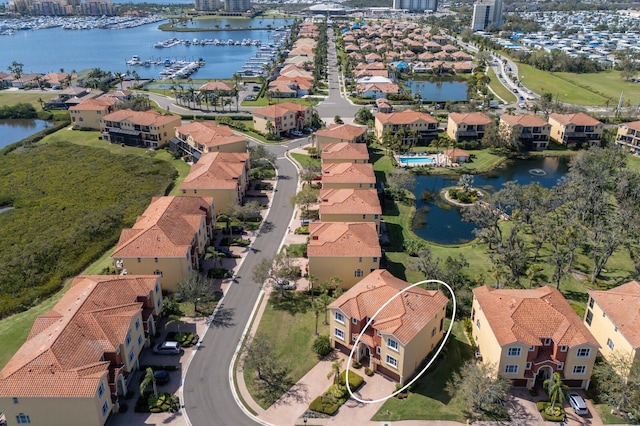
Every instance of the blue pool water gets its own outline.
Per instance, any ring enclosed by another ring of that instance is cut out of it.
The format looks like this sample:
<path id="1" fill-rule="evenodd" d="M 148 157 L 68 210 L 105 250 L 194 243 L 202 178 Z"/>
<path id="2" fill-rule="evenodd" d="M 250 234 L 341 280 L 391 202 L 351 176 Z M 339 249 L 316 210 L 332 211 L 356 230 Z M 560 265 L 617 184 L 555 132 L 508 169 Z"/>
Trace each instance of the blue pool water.
<path id="1" fill-rule="evenodd" d="M 426 157 L 422 156 L 422 157 L 418 156 L 414 157 L 405 157 L 401 156 L 398 158 L 401 163 L 405 165 L 432 165 L 435 163 L 435 159 L 432 157 Z"/>

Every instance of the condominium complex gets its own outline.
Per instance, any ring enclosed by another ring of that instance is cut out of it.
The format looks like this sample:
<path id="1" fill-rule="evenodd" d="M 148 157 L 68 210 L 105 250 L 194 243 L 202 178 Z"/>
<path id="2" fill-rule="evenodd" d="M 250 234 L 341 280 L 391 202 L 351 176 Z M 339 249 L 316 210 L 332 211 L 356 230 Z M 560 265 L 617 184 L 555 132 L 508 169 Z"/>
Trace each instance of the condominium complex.
<path id="1" fill-rule="evenodd" d="M 402 9 L 412 11 L 431 11 L 436 12 L 438 4 L 438 0 L 393 0 L 393 9 Z"/>
<path id="2" fill-rule="evenodd" d="M 225 12 L 244 12 L 248 11 L 251 7 L 249 0 L 224 0 L 225 8 Z"/>
<path id="3" fill-rule="evenodd" d="M 480 0 L 475 3 L 473 8 L 472 27 L 472 31 L 481 31 L 487 29 L 490 25 L 500 26 L 503 22 L 503 7 L 502 0 Z"/>
<path id="4" fill-rule="evenodd" d="M 221 8 L 220 1 L 221 0 L 194 0 L 194 7 L 196 11 L 216 11 L 220 9 Z"/>

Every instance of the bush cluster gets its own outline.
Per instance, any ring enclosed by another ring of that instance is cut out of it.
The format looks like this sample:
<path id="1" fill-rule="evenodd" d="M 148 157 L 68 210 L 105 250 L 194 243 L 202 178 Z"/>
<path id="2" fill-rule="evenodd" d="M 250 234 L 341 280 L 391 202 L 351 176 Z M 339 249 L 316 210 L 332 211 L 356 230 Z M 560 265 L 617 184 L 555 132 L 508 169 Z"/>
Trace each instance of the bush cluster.
<path id="1" fill-rule="evenodd" d="M 564 420 L 566 413 L 564 409 L 561 404 L 557 404 L 552 410 L 552 403 L 548 401 L 539 401 L 535 404 L 537 408 L 544 420 L 556 422 L 560 422 Z"/>
<path id="2" fill-rule="evenodd" d="M 199 337 L 197 334 L 190 332 L 167 332 L 166 340 L 179 342 L 182 347 L 186 348 L 194 346 L 199 341 Z"/>

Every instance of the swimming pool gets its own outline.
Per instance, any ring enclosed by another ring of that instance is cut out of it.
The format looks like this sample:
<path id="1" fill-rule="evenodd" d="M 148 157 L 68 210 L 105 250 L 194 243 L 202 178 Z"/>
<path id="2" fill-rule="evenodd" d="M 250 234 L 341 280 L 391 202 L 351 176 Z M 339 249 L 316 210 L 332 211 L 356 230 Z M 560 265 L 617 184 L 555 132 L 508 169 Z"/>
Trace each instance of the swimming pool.
<path id="1" fill-rule="evenodd" d="M 406 166 L 434 165 L 436 161 L 434 157 L 430 156 L 413 156 L 409 157 L 403 156 L 399 156 L 398 159 L 400 163 Z"/>

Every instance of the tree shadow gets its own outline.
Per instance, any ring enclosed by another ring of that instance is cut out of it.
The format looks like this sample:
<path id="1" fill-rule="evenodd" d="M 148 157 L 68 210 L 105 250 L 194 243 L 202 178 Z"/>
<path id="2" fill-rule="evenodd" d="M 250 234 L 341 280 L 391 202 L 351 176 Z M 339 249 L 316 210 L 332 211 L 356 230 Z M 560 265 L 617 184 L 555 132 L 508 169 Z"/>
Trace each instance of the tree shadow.
<path id="1" fill-rule="evenodd" d="M 234 326 L 235 324 L 233 320 L 235 312 L 235 308 L 222 308 L 217 311 L 215 315 L 207 319 L 207 325 L 210 327 L 222 328 L 226 328 Z"/>
<path id="2" fill-rule="evenodd" d="M 388 256 L 384 256 L 383 261 L 382 267 L 392 273 L 392 275 L 402 280 L 406 280 L 406 266 L 399 262 L 394 262 L 390 260 Z"/>
<path id="3" fill-rule="evenodd" d="M 265 221 L 267 220 L 263 221 L 260 231 L 262 233 L 268 233 L 274 230 L 275 229 L 275 225 L 270 221 Z"/>
<path id="4" fill-rule="evenodd" d="M 386 232 L 389 242 L 385 246 L 386 251 L 395 252 L 402 252 L 404 248 L 404 238 L 402 230 L 402 227 L 398 224 L 386 222 L 385 224 L 386 228 Z"/>
<path id="5" fill-rule="evenodd" d="M 303 314 L 307 312 L 310 308 L 310 297 L 303 292 L 278 292 L 271 293 L 270 300 L 271 307 L 276 310 L 286 311 L 292 315 L 300 313 Z"/>
<path id="6" fill-rule="evenodd" d="M 586 304 L 588 301 L 589 297 L 588 293 L 569 290 L 561 292 L 564 294 L 564 295 L 566 299 Z"/>
<path id="7" fill-rule="evenodd" d="M 300 383 L 296 383 L 287 390 L 282 397 L 277 400 L 274 404 L 275 406 L 284 405 L 291 405 L 294 403 L 302 403 L 306 400 L 308 396 L 308 392 L 307 385 Z"/>
<path id="8" fill-rule="evenodd" d="M 382 204 L 383 211 L 383 215 L 390 216 L 399 216 L 400 213 L 395 201 L 391 200 L 386 197 L 383 197 Z"/>

